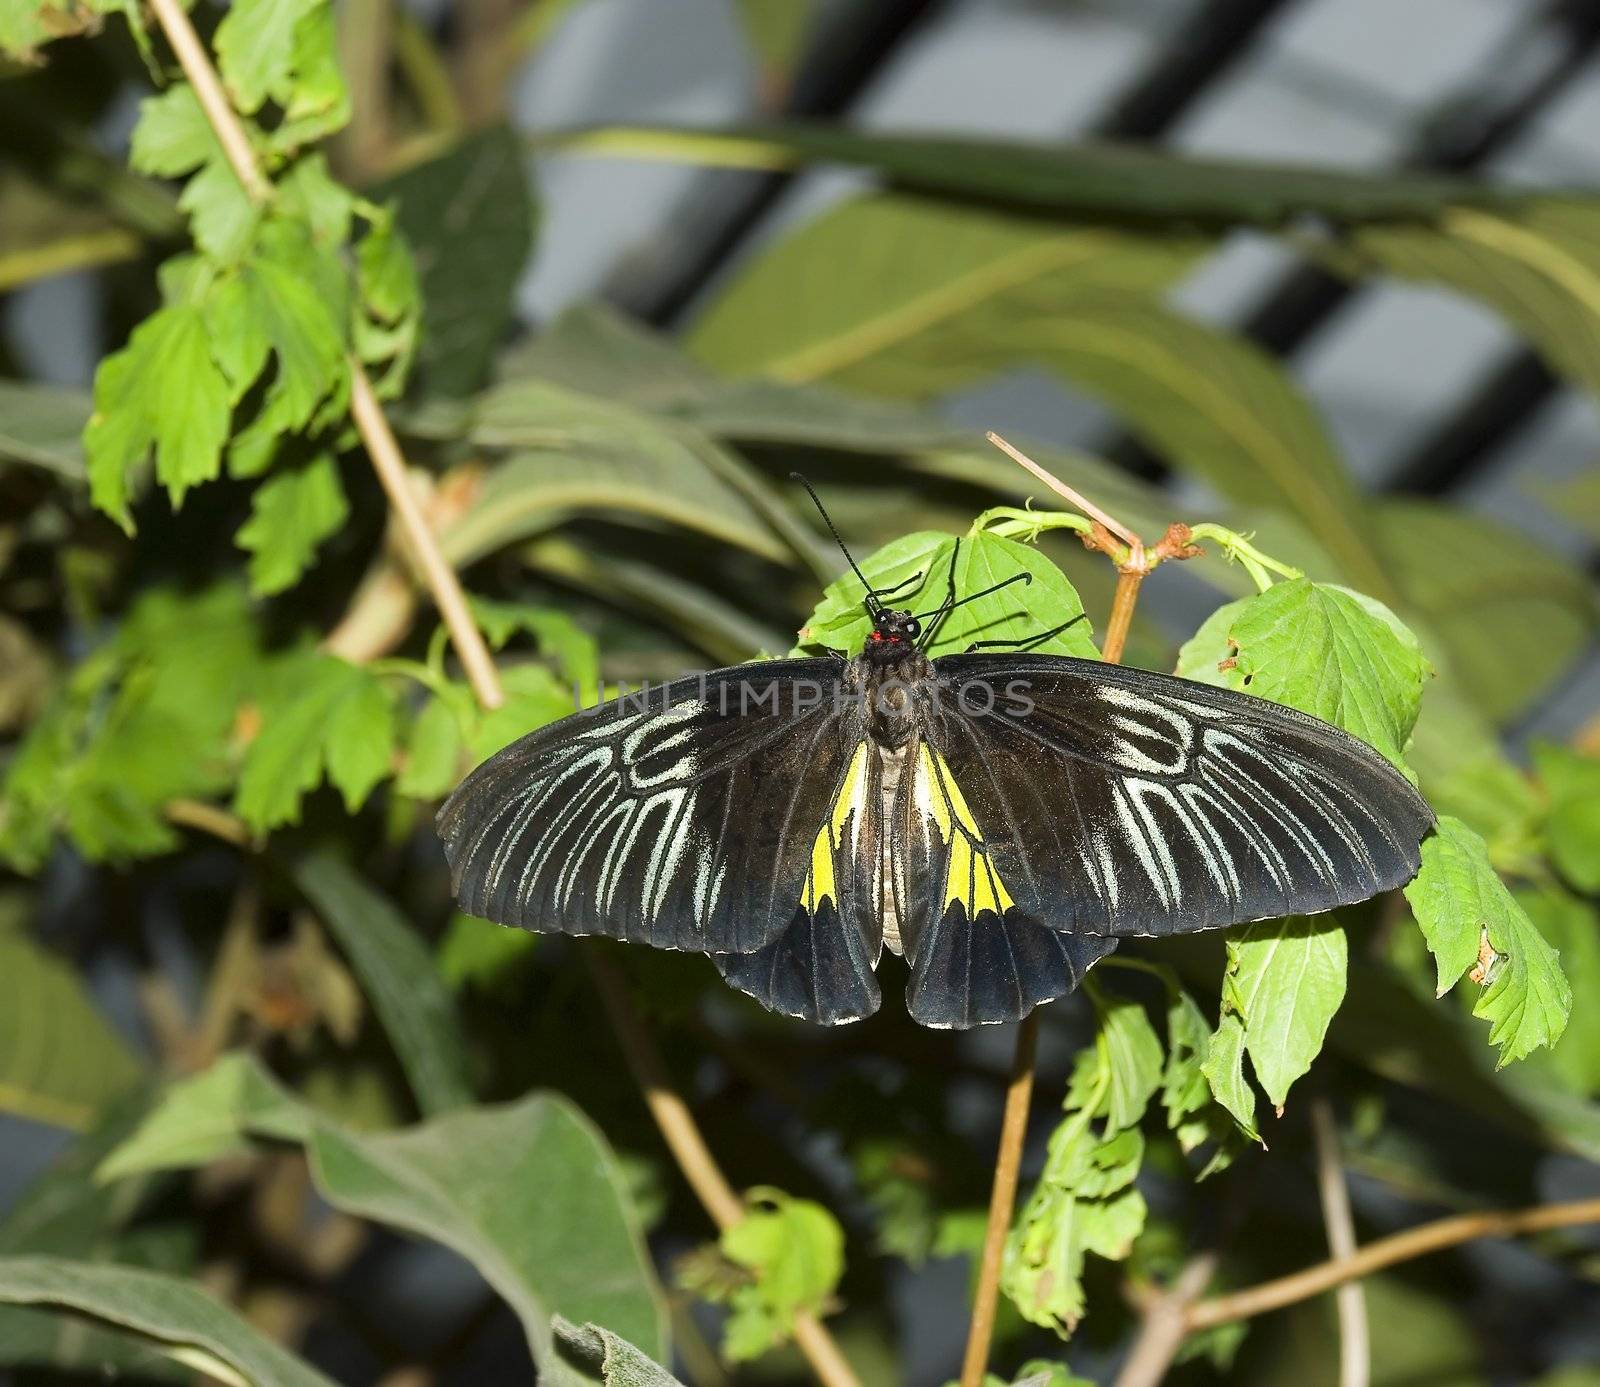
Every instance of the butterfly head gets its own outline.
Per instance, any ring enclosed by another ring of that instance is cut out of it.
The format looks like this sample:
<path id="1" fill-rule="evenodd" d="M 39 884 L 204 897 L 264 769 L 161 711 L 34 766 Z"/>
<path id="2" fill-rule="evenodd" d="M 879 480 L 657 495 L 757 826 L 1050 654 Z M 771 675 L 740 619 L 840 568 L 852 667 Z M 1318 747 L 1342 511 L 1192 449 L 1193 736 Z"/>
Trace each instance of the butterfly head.
<path id="1" fill-rule="evenodd" d="M 864 653 L 871 657 L 893 662 L 906 652 L 914 650 L 921 631 L 921 624 L 918 618 L 909 611 L 878 607 L 873 612 L 873 626 L 868 636 Z"/>

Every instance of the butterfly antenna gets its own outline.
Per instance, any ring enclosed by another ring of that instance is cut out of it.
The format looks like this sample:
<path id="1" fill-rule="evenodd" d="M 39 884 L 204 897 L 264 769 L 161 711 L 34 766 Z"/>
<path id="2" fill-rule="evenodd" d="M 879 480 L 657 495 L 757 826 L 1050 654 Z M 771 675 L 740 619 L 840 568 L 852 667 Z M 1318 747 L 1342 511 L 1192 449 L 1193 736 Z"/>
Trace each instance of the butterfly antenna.
<path id="1" fill-rule="evenodd" d="M 854 573 L 861 582 L 865 590 L 865 604 L 870 612 L 876 616 L 878 608 L 874 590 L 850 553 L 835 525 L 808 479 L 798 472 L 791 472 L 790 477 L 804 487 Z"/>

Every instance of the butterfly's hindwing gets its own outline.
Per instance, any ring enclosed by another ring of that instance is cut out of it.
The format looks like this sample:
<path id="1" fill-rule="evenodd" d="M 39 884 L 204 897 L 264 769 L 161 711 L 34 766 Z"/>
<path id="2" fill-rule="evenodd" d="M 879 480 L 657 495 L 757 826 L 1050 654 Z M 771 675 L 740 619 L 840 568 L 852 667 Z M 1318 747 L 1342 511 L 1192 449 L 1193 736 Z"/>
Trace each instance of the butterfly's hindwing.
<path id="1" fill-rule="evenodd" d="M 791 923 L 812 866 L 818 828 L 828 820 L 835 791 L 862 740 L 859 714 L 832 695 L 841 677 L 837 660 L 785 660 L 678 681 L 542 728 L 496 754 L 468 777 L 440 812 L 439 823 L 461 909 L 491 920 L 532 929 L 635 940 L 670 949 L 752 952 L 778 937 Z"/>
<path id="2" fill-rule="evenodd" d="M 1074 991 L 1093 962 L 1116 949 L 1116 940 L 1058 931 L 1016 906 L 1000 862 L 1002 844 L 985 836 L 963 792 L 959 778 L 937 745 L 925 740 L 909 750 L 903 784 L 904 812 L 896 816 L 903 829 L 892 842 L 893 876 L 903 900 L 900 919 L 903 943 L 911 972 L 906 998 L 911 1017 L 925 1026 L 947 1028 L 1018 1020 L 1039 1004 Z"/>
<path id="3" fill-rule="evenodd" d="M 717 955 L 715 962 L 724 979 L 771 1010 L 823 1024 L 841 1024 L 876 1012 L 881 999 L 875 972 L 882 944 L 882 918 L 878 900 L 882 832 L 881 761 L 877 746 L 861 739 L 832 793 L 830 809 L 814 835 L 807 874 L 786 929 L 762 949 L 749 953 Z"/>
<path id="4" fill-rule="evenodd" d="M 1115 936 L 1180 933 L 1277 915 L 1319 912 L 1401 884 L 1415 874 L 1432 812 L 1399 772 L 1369 747 L 1328 724 L 1264 700 L 1163 675 L 1080 660 L 955 655 L 935 662 L 940 684 L 938 737 L 976 820 L 993 841 L 992 861 L 1026 914 L 1060 930 Z"/>

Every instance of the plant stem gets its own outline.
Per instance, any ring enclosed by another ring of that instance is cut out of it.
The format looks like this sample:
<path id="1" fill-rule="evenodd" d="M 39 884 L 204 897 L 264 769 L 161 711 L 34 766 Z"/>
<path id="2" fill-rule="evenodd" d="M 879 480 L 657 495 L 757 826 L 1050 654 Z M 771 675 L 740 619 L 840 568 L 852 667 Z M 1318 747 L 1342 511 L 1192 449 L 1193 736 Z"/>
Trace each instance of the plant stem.
<path id="1" fill-rule="evenodd" d="M 498 708 L 505 697 L 492 656 L 474 621 L 457 574 L 445 558 L 409 480 L 402 452 L 361 363 L 351 356 L 351 414 L 399 524 L 454 643 L 480 705 Z M 719 1228 L 743 1218 L 744 1206 L 717 1166 L 686 1105 L 671 1086 L 655 1046 L 620 982 L 604 992 L 609 1012 L 649 1106 L 684 1174 Z M 243 125 L 227 99 L 216 70 L 178 0 L 151 0 L 151 7 L 236 174 L 254 203 L 265 204 L 273 188 L 256 160 Z M 795 1338 L 824 1387 L 859 1387 L 858 1380 L 826 1329 L 812 1315 L 796 1315 Z M 189 802 L 168 806 L 168 816 L 249 847 L 249 833 L 235 817 L 215 807 Z"/>
<path id="2" fill-rule="evenodd" d="M 1356 1254 L 1356 1241 L 1347 1182 L 1339 1150 L 1338 1134 L 1331 1104 L 1321 1095 L 1312 1101 L 1310 1114 L 1314 1140 L 1318 1186 L 1330 1252 L 1335 1259 L 1348 1259 Z M 1367 1387 L 1370 1380 L 1370 1339 L 1364 1291 L 1358 1282 L 1352 1281 L 1340 1287 L 1336 1294 L 1340 1339 L 1340 1387 Z"/>
<path id="3" fill-rule="evenodd" d="M 596 946 L 585 949 L 585 958 L 632 1075 L 680 1170 L 720 1230 L 726 1230 L 745 1218 L 745 1206 L 713 1156 L 684 1101 L 672 1085 L 663 1058 L 629 998 L 624 981 L 610 959 Z M 824 1387 L 859 1387 L 859 1380 L 826 1329 L 814 1316 L 802 1311 L 795 1315 L 794 1339 Z"/>
<path id="4" fill-rule="evenodd" d="M 1219 1260 L 1214 1252 L 1206 1252 L 1188 1261 L 1167 1290 L 1159 1293 L 1145 1306 L 1138 1334 L 1113 1387 L 1157 1387 L 1164 1379 L 1189 1330 L 1186 1321 L 1186 1313 L 1214 1275 Z"/>
<path id="5" fill-rule="evenodd" d="M 1510 1211 L 1494 1211 L 1452 1216 L 1366 1244 L 1353 1256 L 1334 1259 L 1250 1288 L 1196 1303 L 1186 1315 L 1186 1331 L 1191 1332 L 1255 1316 L 1301 1301 L 1402 1262 L 1480 1238 L 1511 1236 L 1600 1222 L 1600 1198 Z"/>
<path id="6" fill-rule="evenodd" d="M 961 1387 L 982 1387 L 998 1304 L 999 1284 L 1018 1183 L 1022 1150 L 1033 1088 L 1039 1012 L 1036 1008 L 1019 1023 L 1010 1079 L 1007 1087 L 999 1145 L 974 1303 L 960 1380 Z"/>
<path id="7" fill-rule="evenodd" d="M 1037 1008 L 1019 1023 L 1011 1075 L 1008 1087 L 971 1321 L 959 1387 L 980 1387 L 986 1370 L 998 1300 L 1000 1279 L 1014 1205 L 1032 1090 L 1039 1015 Z M 1138 537 L 991 431 L 989 440 L 1128 545 L 1128 560 L 1120 565 L 1113 603 L 1102 645 L 1102 659 L 1119 664 L 1142 582 L 1148 572 L 1144 543 Z"/>

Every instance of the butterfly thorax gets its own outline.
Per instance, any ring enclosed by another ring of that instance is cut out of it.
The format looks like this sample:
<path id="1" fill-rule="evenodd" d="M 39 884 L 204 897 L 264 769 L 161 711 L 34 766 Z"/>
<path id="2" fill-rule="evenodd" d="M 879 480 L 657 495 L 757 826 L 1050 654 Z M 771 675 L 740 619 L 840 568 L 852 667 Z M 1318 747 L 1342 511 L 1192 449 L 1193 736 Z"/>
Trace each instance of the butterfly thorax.
<path id="1" fill-rule="evenodd" d="M 869 737 L 884 750 L 896 752 L 910 743 L 920 715 L 920 702 L 926 691 L 932 687 L 933 665 L 914 644 L 919 625 L 909 612 L 880 611 L 862 652 L 851 663 L 849 682 L 864 695 Z"/>

